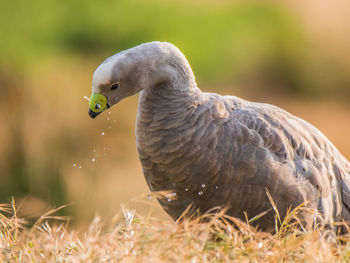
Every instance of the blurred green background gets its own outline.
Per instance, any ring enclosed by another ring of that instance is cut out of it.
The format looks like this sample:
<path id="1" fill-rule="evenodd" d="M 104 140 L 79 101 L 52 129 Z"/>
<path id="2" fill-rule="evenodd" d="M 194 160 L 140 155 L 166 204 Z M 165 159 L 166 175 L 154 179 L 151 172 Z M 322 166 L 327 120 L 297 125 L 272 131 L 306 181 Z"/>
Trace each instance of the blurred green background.
<path id="1" fill-rule="evenodd" d="M 199 87 L 204 90 L 241 96 L 247 99 L 275 104 L 311 122 L 327 135 L 346 157 L 350 158 L 350 140 L 346 138 L 350 132 L 349 112 L 350 84 L 350 29 L 349 25 L 350 3 L 344 0 L 333 1 L 253 1 L 117 0 L 92 1 L 66 0 L 1 1 L 0 18 L 0 124 L 0 203 L 7 203 L 14 197 L 23 216 L 35 218 L 48 207 L 72 204 L 69 208 L 60 212 L 75 217 L 75 222 L 82 223 L 89 221 L 96 211 L 106 215 L 111 215 L 120 209 L 120 203 L 142 198 L 148 192 L 137 157 L 134 134 L 134 126 L 137 104 L 137 96 L 125 100 L 95 120 L 90 120 L 87 113 L 87 101 L 82 98 L 90 95 L 92 74 L 97 66 L 108 56 L 141 43 L 155 40 L 171 42 L 180 48 L 188 59 L 195 73 Z M 160 209 L 156 208 L 158 215 L 162 213 Z"/>

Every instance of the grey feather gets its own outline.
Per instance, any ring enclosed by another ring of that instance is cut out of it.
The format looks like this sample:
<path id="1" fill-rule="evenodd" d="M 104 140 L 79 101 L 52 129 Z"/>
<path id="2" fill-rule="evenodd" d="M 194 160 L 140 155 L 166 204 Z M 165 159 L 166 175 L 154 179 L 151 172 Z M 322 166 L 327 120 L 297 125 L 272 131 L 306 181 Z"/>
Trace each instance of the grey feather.
<path id="1" fill-rule="evenodd" d="M 222 96 L 211 93 L 204 93 L 197 87 L 193 73 L 184 55 L 170 43 L 150 42 L 119 53 L 102 63 L 94 74 L 93 92 L 105 94 L 111 106 L 124 98 L 140 92 L 136 129 L 137 148 L 147 183 L 152 191 L 170 190 L 176 192 L 176 197 L 170 202 L 159 200 L 167 213 L 176 221 L 190 204 L 202 214 L 214 207 L 226 207 L 229 215 L 244 219 L 244 212 L 251 218 L 273 207 L 266 193 L 267 189 L 276 203 L 280 214 L 283 218 L 288 210 L 304 203 L 309 207 L 318 211 L 326 223 L 350 219 L 350 164 L 321 132 L 305 121 L 277 107 L 268 104 L 254 103 L 232 96 Z M 272 211 L 256 222 L 264 230 L 272 229 L 275 223 Z M 109 86 L 117 81 L 121 84 L 117 91 L 110 91 Z M 306 223 L 314 220 L 310 215 L 301 215 Z"/>

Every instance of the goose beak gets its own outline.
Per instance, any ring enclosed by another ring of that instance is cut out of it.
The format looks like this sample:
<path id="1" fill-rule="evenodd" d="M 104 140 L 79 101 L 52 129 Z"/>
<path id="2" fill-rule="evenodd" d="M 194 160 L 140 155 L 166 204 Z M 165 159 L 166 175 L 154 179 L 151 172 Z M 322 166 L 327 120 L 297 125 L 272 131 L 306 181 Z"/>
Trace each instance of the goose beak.
<path id="1" fill-rule="evenodd" d="M 106 96 L 102 94 L 93 92 L 90 98 L 89 105 L 89 110 L 88 112 L 90 117 L 93 119 L 105 110 L 111 107 L 110 106 L 109 104 L 108 104 Z"/>
<path id="2" fill-rule="evenodd" d="M 89 108 L 88 114 L 89 112 L 89 116 L 93 119 L 101 113 L 102 112 L 95 112 L 90 109 Z"/>
<path id="3" fill-rule="evenodd" d="M 98 116 L 98 115 L 104 111 L 104 110 L 99 112 L 95 112 L 90 109 L 89 108 L 88 114 L 89 112 L 89 116 L 93 119 Z M 107 102 L 107 106 L 106 109 L 110 108 L 110 106 Z"/>

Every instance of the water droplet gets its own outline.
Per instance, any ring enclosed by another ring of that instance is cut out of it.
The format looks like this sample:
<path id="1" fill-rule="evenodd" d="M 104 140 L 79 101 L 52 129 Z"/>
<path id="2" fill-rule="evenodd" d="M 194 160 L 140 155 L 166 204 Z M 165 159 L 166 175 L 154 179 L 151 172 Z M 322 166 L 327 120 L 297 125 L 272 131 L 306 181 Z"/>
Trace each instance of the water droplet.
<path id="1" fill-rule="evenodd" d="M 151 195 L 147 195 L 147 198 L 150 199 L 153 197 Z"/>
<path id="2" fill-rule="evenodd" d="M 176 196 L 178 194 L 174 192 L 174 193 L 171 194 L 174 196 Z"/>
<path id="3" fill-rule="evenodd" d="M 81 169 L 83 167 L 80 166 L 77 168 Z"/>
<path id="4" fill-rule="evenodd" d="M 189 191 L 188 187 L 187 189 L 186 187 L 185 192 Z"/>
<path id="5" fill-rule="evenodd" d="M 111 111 L 109 111 L 108 113 L 110 116 L 111 112 Z"/>
<path id="6" fill-rule="evenodd" d="M 108 118 L 107 116 L 107 120 L 110 120 L 109 116 Z"/>
<path id="7" fill-rule="evenodd" d="M 167 201 L 170 202 L 172 201 L 171 198 L 168 198 Z"/>
<path id="8" fill-rule="evenodd" d="M 76 167 L 76 163 L 75 164 L 74 162 L 73 167 Z"/>
<path id="9" fill-rule="evenodd" d="M 215 185 L 215 189 L 218 189 L 220 187 L 216 186 Z"/>
<path id="10" fill-rule="evenodd" d="M 204 193 L 201 191 L 197 193 L 199 194 L 197 195 L 202 195 Z"/>
<path id="11" fill-rule="evenodd" d="M 103 132 L 101 133 L 102 137 L 105 133 Z"/>
<path id="12" fill-rule="evenodd" d="M 85 98 L 88 102 L 89 101 L 91 100 L 86 96 L 84 96 L 84 100 Z"/>
<path id="13" fill-rule="evenodd" d="M 94 158 L 92 158 L 92 162 L 95 162 L 96 159 Z"/>
<path id="14" fill-rule="evenodd" d="M 204 188 L 207 186 L 204 184 L 202 184 L 201 187 Z"/>

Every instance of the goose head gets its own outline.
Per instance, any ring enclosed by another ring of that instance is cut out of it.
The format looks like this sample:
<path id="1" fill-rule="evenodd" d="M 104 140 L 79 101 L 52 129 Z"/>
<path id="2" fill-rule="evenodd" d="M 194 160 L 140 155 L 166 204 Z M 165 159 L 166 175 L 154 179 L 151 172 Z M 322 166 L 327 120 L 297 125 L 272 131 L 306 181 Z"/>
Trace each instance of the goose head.
<path id="1" fill-rule="evenodd" d="M 145 73 L 143 68 L 137 58 L 134 52 L 128 51 L 130 52 L 122 52 L 114 55 L 103 62 L 94 72 L 92 84 L 92 92 L 89 103 L 89 114 L 91 118 L 94 118 L 107 109 L 126 97 L 130 96 L 140 91 L 145 84 L 142 77 Z"/>
<path id="2" fill-rule="evenodd" d="M 142 90 L 155 85 L 161 82 L 173 82 L 177 75 L 176 70 L 173 65 L 179 62 L 188 63 L 179 50 L 171 44 L 166 42 L 149 42 L 121 52 L 114 55 L 105 60 L 94 72 L 92 84 L 92 92 L 89 104 L 89 115 L 93 119 L 105 110 L 127 97 L 136 94 Z M 179 67 L 183 67 L 182 63 Z"/>

